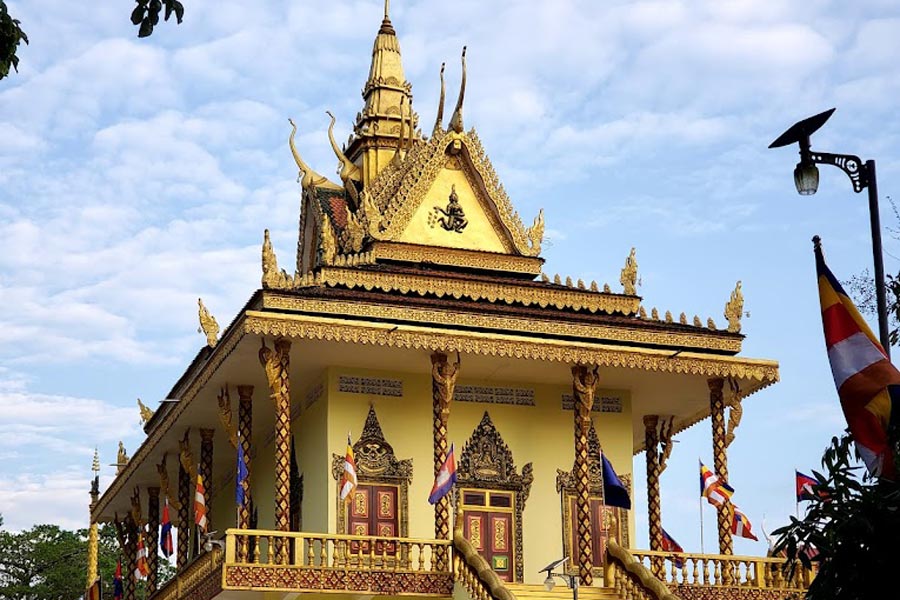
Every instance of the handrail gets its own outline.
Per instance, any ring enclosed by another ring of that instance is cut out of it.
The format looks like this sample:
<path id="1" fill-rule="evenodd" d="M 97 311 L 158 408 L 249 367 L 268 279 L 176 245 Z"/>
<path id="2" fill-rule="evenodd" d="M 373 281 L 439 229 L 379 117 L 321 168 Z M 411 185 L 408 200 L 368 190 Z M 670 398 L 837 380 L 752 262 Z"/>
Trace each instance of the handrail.
<path id="1" fill-rule="evenodd" d="M 224 554 L 221 549 L 214 547 L 213 549 L 198 556 L 183 569 L 177 573 L 155 592 L 149 596 L 150 600 L 175 600 L 199 597 L 195 592 L 209 577 L 220 578 L 219 571 L 224 561 Z"/>
<path id="2" fill-rule="evenodd" d="M 604 583 L 609 587 L 613 587 L 625 598 L 643 600 L 680 600 L 678 596 L 672 593 L 665 584 L 656 577 L 633 555 L 614 540 L 610 539 L 607 543 L 608 563 L 612 581 Z"/>

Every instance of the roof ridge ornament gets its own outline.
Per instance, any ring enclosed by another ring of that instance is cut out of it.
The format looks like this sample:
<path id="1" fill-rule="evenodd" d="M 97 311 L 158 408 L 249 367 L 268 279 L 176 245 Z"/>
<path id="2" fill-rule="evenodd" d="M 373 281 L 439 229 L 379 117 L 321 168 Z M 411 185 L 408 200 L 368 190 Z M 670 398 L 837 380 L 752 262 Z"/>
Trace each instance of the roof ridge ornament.
<path id="1" fill-rule="evenodd" d="M 727 332 L 732 333 L 739 333 L 741 330 L 741 319 L 743 315 L 743 310 L 744 300 L 741 288 L 743 283 L 739 280 L 728 301 L 725 306 L 724 315 L 728 322 Z"/>
<path id="2" fill-rule="evenodd" d="M 198 298 L 198 314 L 200 325 L 198 328 L 198 333 L 202 333 L 206 336 L 207 344 L 210 348 L 215 348 L 218 342 L 219 326 L 215 318 L 204 305 L 202 298 Z"/>
<path id="3" fill-rule="evenodd" d="M 461 58 L 462 66 L 462 72 L 461 83 L 457 103 L 449 124 L 449 128 L 453 131 L 461 134 L 464 130 L 462 112 L 466 83 L 466 46 L 464 46 L 462 52 Z"/>
<path id="4" fill-rule="evenodd" d="M 338 186 L 312 169 L 301 157 L 296 147 L 294 140 L 297 129 L 295 122 L 291 118 L 287 118 L 292 128 L 289 138 L 289 145 L 293 156 L 299 170 L 298 178 L 304 190 L 312 186 L 326 184 L 336 187 Z"/>
<path id="5" fill-rule="evenodd" d="M 336 120 L 335 116 L 329 111 L 325 111 L 331 120 L 328 130 L 328 137 L 333 150 L 341 165 L 340 169 L 338 172 L 346 190 L 355 207 L 359 205 L 358 190 L 355 183 L 361 181 L 361 173 L 359 167 L 351 161 L 347 157 L 339 147 L 336 142 L 334 136 L 333 131 Z"/>
<path id="6" fill-rule="evenodd" d="M 378 33 L 380 34 L 395 35 L 397 34 L 393 27 L 389 17 L 390 0 L 384 0 L 384 14 L 382 23 Z"/>
<path id="7" fill-rule="evenodd" d="M 443 129 L 442 126 L 445 98 L 445 87 L 444 74 L 446 63 L 442 63 L 440 73 L 440 92 L 438 108 L 435 122 L 432 134 L 434 136 Z"/>

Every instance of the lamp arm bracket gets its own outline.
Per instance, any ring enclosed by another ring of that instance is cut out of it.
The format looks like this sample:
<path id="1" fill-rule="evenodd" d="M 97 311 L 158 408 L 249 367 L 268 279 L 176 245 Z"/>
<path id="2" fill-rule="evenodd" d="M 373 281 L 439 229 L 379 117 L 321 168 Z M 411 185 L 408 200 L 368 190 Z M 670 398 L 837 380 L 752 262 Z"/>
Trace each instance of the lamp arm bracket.
<path id="1" fill-rule="evenodd" d="M 829 165 L 835 166 L 842 170 L 850 179 L 855 192 L 859 193 L 869 185 L 867 173 L 863 163 L 857 155 L 825 153 L 823 152 L 809 151 L 809 158 L 813 163 Z"/>

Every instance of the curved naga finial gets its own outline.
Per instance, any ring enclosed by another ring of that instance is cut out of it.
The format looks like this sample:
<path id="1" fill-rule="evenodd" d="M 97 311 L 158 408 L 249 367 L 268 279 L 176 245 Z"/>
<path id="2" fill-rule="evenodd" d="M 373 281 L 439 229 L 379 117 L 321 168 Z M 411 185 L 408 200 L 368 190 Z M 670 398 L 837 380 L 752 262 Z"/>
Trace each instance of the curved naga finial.
<path id="1" fill-rule="evenodd" d="M 445 98 L 445 83 L 444 79 L 445 63 L 442 63 L 440 73 L 440 93 L 438 109 L 433 131 L 431 136 L 434 136 L 442 130 L 442 125 L 444 108 Z"/>
<path id="2" fill-rule="evenodd" d="M 731 295 L 729 300 L 725 307 L 724 315 L 728 322 L 727 332 L 738 333 L 741 329 L 741 320 L 743 313 L 744 298 L 741 290 L 742 282 L 738 281 L 734 290 Z"/>
<path id="3" fill-rule="evenodd" d="M 208 310 L 203 303 L 202 298 L 198 298 L 198 314 L 200 325 L 198 329 L 198 333 L 203 332 L 206 337 L 209 348 L 215 348 L 218 340 L 219 326 L 215 318 Z"/>
<path id="4" fill-rule="evenodd" d="M 328 130 L 329 141 L 341 165 L 339 175 L 346 190 L 354 206 L 359 206 L 358 189 L 355 184 L 361 181 L 361 175 L 359 167 L 349 160 L 338 146 L 334 138 L 333 131 L 336 119 L 330 111 L 326 111 L 331 120 Z"/>
<path id="5" fill-rule="evenodd" d="M 456 107 L 449 123 L 449 128 L 457 133 L 463 133 L 463 127 L 462 110 L 464 99 L 466 83 L 466 46 L 464 46 L 462 52 L 462 75 L 460 89 Z"/>
<path id="6" fill-rule="evenodd" d="M 302 175 L 301 184 L 304 189 L 312 185 L 318 185 L 327 182 L 327 179 L 313 170 L 301 157 L 295 145 L 294 139 L 297 130 L 297 126 L 291 118 L 287 119 L 293 128 L 289 137 L 289 145 L 295 161 Z"/>

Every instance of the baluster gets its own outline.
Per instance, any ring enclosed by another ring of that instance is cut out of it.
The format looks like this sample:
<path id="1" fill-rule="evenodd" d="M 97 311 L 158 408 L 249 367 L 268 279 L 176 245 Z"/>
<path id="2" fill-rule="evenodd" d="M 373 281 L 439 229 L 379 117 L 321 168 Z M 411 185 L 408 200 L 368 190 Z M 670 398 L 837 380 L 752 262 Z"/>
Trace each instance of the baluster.
<path id="1" fill-rule="evenodd" d="M 420 542 L 417 544 L 419 553 L 418 560 L 418 566 L 417 570 L 421 572 L 424 570 L 424 559 L 425 557 L 424 544 Z"/>
<path id="2" fill-rule="evenodd" d="M 688 574 L 687 561 L 687 557 L 682 557 L 682 565 L 680 570 L 681 572 L 681 577 L 680 582 L 683 584 L 688 584 Z"/>
<path id="3" fill-rule="evenodd" d="M 273 536 L 266 536 L 267 542 L 267 564 L 274 564 L 274 559 L 275 555 L 274 550 L 274 543 Z"/>
<path id="4" fill-rule="evenodd" d="M 694 568 L 693 579 L 692 583 L 695 585 L 702 585 L 704 582 L 704 578 L 701 574 L 701 570 L 700 570 L 703 566 L 703 558 L 699 558 L 694 560 Z"/>

